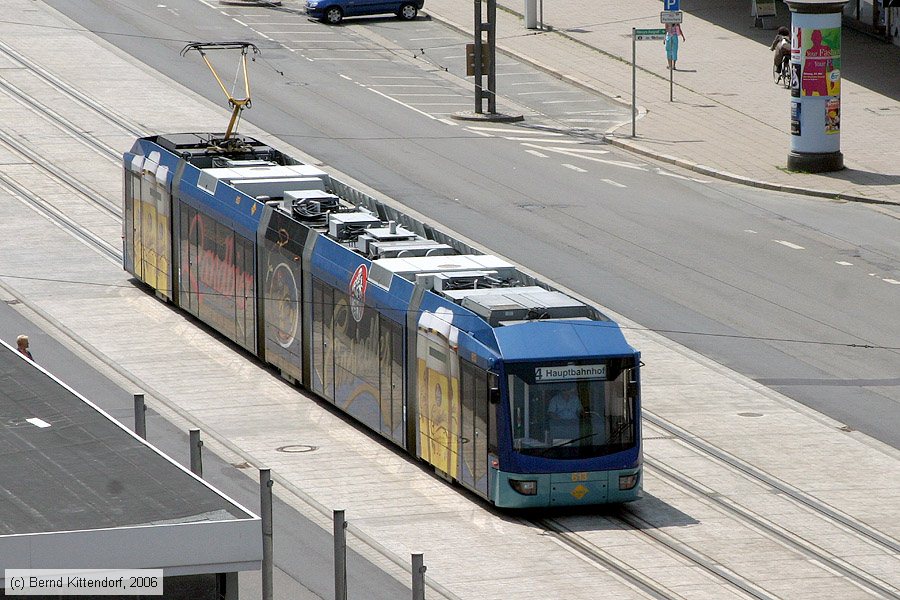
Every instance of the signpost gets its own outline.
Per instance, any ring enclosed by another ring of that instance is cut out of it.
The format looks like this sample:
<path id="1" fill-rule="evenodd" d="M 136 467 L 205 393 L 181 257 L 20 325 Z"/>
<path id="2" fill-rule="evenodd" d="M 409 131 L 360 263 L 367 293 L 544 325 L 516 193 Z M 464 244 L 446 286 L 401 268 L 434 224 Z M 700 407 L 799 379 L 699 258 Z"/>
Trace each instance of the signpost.
<path id="1" fill-rule="evenodd" d="M 636 137 L 636 41 L 642 41 L 665 40 L 666 29 L 641 29 L 633 28 L 632 31 L 632 137 Z M 670 4 L 674 4 L 677 8 L 679 0 L 664 0 L 667 8 Z"/>
<path id="2" fill-rule="evenodd" d="M 683 22 L 683 11 L 664 11 L 660 13 L 660 23 L 665 24 L 679 24 Z"/>

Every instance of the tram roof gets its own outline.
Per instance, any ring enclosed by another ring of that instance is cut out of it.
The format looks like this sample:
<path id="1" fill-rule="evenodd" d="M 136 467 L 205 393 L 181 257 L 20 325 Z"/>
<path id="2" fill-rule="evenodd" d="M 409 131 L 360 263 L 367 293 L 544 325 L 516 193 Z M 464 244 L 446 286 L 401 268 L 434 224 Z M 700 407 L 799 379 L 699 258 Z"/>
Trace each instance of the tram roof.
<path id="1" fill-rule="evenodd" d="M 0 561 L 8 568 L 135 568 L 165 568 L 168 574 L 211 573 L 259 568 L 259 518 L 181 466 L 5 343 L 0 342 L 0 480 L 5 501 L 0 504 Z"/>
<path id="2" fill-rule="evenodd" d="M 493 330 L 502 356 L 505 361 L 575 360 L 591 356 L 622 356 L 635 354 L 635 349 L 628 344 L 617 324 L 609 321 L 595 321 L 584 319 L 572 319 L 574 320 L 530 321 L 504 325 Z"/>

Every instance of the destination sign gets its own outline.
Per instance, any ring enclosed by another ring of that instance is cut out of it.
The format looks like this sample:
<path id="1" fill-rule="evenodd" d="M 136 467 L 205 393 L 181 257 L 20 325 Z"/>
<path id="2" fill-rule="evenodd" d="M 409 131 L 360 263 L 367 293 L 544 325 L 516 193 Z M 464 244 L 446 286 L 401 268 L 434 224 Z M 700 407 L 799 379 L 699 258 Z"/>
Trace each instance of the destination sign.
<path id="1" fill-rule="evenodd" d="M 587 365 L 571 365 L 539 367 L 535 368 L 535 382 L 539 383 L 557 381 L 567 381 L 587 379 L 606 379 L 606 364 L 589 364 Z"/>

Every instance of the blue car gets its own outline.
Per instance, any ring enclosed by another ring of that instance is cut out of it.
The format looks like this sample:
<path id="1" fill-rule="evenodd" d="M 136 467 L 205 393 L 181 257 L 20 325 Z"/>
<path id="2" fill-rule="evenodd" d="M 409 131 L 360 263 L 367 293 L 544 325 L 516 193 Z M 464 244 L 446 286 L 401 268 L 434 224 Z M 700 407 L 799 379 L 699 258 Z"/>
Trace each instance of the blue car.
<path id="1" fill-rule="evenodd" d="M 406 20 L 414 19 L 424 4 L 424 0 L 307 0 L 306 7 L 307 15 L 311 18 L 319 19 L 329 24 L 339 24 L 345 16 L 371 15 L 389 13 L 394 13 L 400 18 Z"/>

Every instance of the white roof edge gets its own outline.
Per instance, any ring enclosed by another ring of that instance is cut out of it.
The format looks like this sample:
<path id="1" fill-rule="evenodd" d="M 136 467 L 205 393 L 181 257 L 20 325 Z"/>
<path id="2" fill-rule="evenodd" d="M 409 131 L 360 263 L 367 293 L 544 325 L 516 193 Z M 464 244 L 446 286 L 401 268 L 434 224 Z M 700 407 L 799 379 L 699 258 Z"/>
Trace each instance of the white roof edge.
<path id="1" fill-rule="evenodd" d="M 143 568 L 163 568 L 166 574 L 192 574 L 225 572 L 235 566 L 244 565 L 250 570 L 257 568 L 262 558 L 261 526 L 259 517 L 239 520 L 139 526 L 62 532 L 45 532 L 0 536 L 0 557 L 3 557 L 4 569 L 75 568 L 130 569 Z"/>

